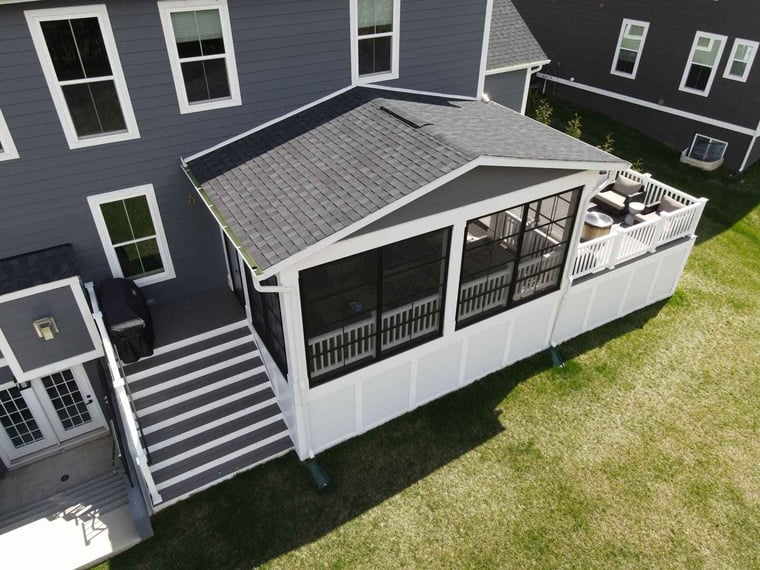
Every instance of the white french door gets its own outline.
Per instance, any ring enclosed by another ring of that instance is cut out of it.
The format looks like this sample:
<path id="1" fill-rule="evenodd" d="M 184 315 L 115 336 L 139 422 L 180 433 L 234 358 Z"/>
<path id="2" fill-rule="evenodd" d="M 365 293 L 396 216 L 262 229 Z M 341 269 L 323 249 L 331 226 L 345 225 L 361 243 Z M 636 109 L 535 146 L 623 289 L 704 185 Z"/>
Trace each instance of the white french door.
<path id="1" fill-rule="evenodd" d="M 46 448 L 63 444 L 69 440 L 103 428 L 106 423 L 92 391 L 89 380 L 81 365 L 69 370 L 65 370 L 31 381 L 30 386 L 24 389 L 14 386 L 0 391 L 0 444 L 8 458 L 12 461 Z"/>

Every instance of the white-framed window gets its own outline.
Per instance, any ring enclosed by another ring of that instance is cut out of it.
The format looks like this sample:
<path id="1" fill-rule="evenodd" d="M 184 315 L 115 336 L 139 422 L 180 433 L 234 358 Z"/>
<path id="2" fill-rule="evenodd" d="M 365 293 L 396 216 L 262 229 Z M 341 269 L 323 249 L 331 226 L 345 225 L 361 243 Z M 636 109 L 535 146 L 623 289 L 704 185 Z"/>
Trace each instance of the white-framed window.
<path id="1" fill-rule="evenodd" d="M 716 139 L 699 134 L 696 134 L 688 150 L 687 157 L 704 162 L 716 162 L 722 160 L 725 154 L 728 144 L 727 142 Z"/>
<path id="2" fill-rule="evenodd" d="M 649 27 L 649 22 L 628 19 L 624 19 L 622 24 L 613 62 L 611 70 L 611 74 L 633 79 L 635 79 Z"/>
<path id="3" fill-rule="evenodd" d="M 226 0 L 167 0 L 158 2 L 158 6 L 181 114 L 241 105 L 241 98 L 228 9 Z"/>
<path id="4" fill-rule="evenodd" d="M 0 111 L 0 161 L 9 160 L 19 158 L 19 155 L 16 148 L 1 110 Z"/>
<path id="5" fill-rule="evenodd" d="M 389 80 L 399 78 L 400 15 L 400 0 L 350 0 L 351 54 L 353 83 L 358 84 Z"/>
<path id="6" fill-rule="evenodd" d="M 153 186 L 150 184 L 88 197 L 88 201 L 113 277 L 123 277 L 131 279 L 140 286 L 147 285 L 174 278 L 175 274 L 158 207 Z"/>
<path id="7" fill-rule="evenodd" d="M 743 82 L 746 82 L 755 58 L 759 46 L 758 42 L 754 41 L 736 38 L 734 42 L 723 76 L 725 78 Z"/>
<path id="8" fill-rule="evenodd" d="M 708 96 L 712 86 L 725 45 L 727 38 L 726 36 L 697 31 L 695 36 L 687 63 L 680 83 L 679 90 L 697 95 Z"/>
<path id="9" fill-rule="evenodd" d="M 105 5 L 84 6 L 25 11 L 25 15 L 40 63 L 69 146 L 73 149 L 139 138 L 139 133 Z"/>

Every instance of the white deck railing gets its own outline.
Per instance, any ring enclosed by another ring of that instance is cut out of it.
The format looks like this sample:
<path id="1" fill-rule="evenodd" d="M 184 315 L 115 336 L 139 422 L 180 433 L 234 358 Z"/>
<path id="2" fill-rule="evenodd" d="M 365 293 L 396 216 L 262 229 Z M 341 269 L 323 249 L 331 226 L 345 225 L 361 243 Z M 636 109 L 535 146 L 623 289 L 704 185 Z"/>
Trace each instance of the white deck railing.
<path id="1" fill-rule="evenodd" d="M 376 311 L 372 311 L 360 321 L 312 338 L 308 342 L 312 373 L 314 376 L 324 374 L 365 358 L 375 356 L 375 343 Z M 426 335 L 439 327 L 441 295 L 435 294 L 412 302 L 397 308 L 384 312 L 381 319 L 381 349 L 386 350 L 412 339 Z"/>
<path id="2" fill-rule="evenodd" d="M 616 227 L 607 235 L 581 243 L 577 250 L 571 274 L 573 279 L 614 267 L 618 264 L 654 251 L 663 244 L 694 235 L 707 201 L 705 198 L 695 198 L 681 191 L 653 179 L 649 175 L 629 170 L 624 172 L 615 173 L 643 184 L 646 194 L 644 200 L 645 205 L 649 206 L 659 202 L 665 195 L 685 206 L 673 212 L 662 212 L 656 220 L 636 224 L 629 227 Z M 603 183 L 608 184 L 609 179 Z"/>
<path id="3" fill-rule="evenodd" d="M 88 292 L 95 322 L 103 344 L 107 368 L 111 378 L 115 396 L 114 407 L 114 412 L 119 414 L 124 428 L 124 434 L 130 455 L 134 462 L 137 472 L 138 481 L 144 493 L 147 492 L 153 504 L 157 505 L 162 500 L 150 470 L 146 452 L 141 441 L 137 420 L 132 408 L 131 402 L 127 391 L 126 380 L 122 372 L 112 343 L 108 334 L 92 283 L 87 283 L 86 288 Z"/>

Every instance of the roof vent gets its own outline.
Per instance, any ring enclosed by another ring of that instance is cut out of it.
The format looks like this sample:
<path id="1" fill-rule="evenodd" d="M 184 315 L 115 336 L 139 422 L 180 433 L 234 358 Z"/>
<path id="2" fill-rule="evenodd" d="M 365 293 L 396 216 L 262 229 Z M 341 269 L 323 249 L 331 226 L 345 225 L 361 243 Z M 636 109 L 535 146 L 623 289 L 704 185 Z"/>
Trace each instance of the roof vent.
<path id="1" fill-rule="evenodd" d="M 395 111 L 390 109 L 386 106 L 381 106 L 380 109 L 384 112 L 392 116 L 398 120 L 411 127 L 415 129 L 418 129 L 426 125 L 426 123 L 417 123 L 411 118 L 403 116 L 399 111 Z"/>

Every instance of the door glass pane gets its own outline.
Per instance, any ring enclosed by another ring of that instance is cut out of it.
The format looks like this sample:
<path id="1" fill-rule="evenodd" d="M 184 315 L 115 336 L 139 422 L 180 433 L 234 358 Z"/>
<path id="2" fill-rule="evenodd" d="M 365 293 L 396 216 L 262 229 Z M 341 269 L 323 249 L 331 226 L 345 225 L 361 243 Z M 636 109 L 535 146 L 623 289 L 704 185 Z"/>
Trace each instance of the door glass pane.
<path id="1" fill-rule="evenodd" d="M 42 383 L 64 429 L 69 430 L 91 422 L 92 418 L 82 395 L 71 371 L 68 370 L 42 378 Z"/>
<path id="2" fill-rule="evenodd" d="M 156 234 L 153 224 L 148 203 L 146 196 L 142 195 L 124 200 L 124 206 L 128 215 L 131 226 L 133 237 L 135 239 L 151 236 Z"/>
<path id="3" fill-rule="evenodd" d="M 10 440 L 17 449 L 45 439 L 19 388 L 15 387 L 0 392 L 0 423 L 5 430 Z"/>
<path id="4" fill-rule="evenodd" d="M 111 70 L 105 45 L 102 36 L 98 20 L 98 18 L 92 17 L 71 20 L 71 25 L 78 50 L 78 54 L 84 68 L 86 77 L 91 78 L 111 75 Z"/>

